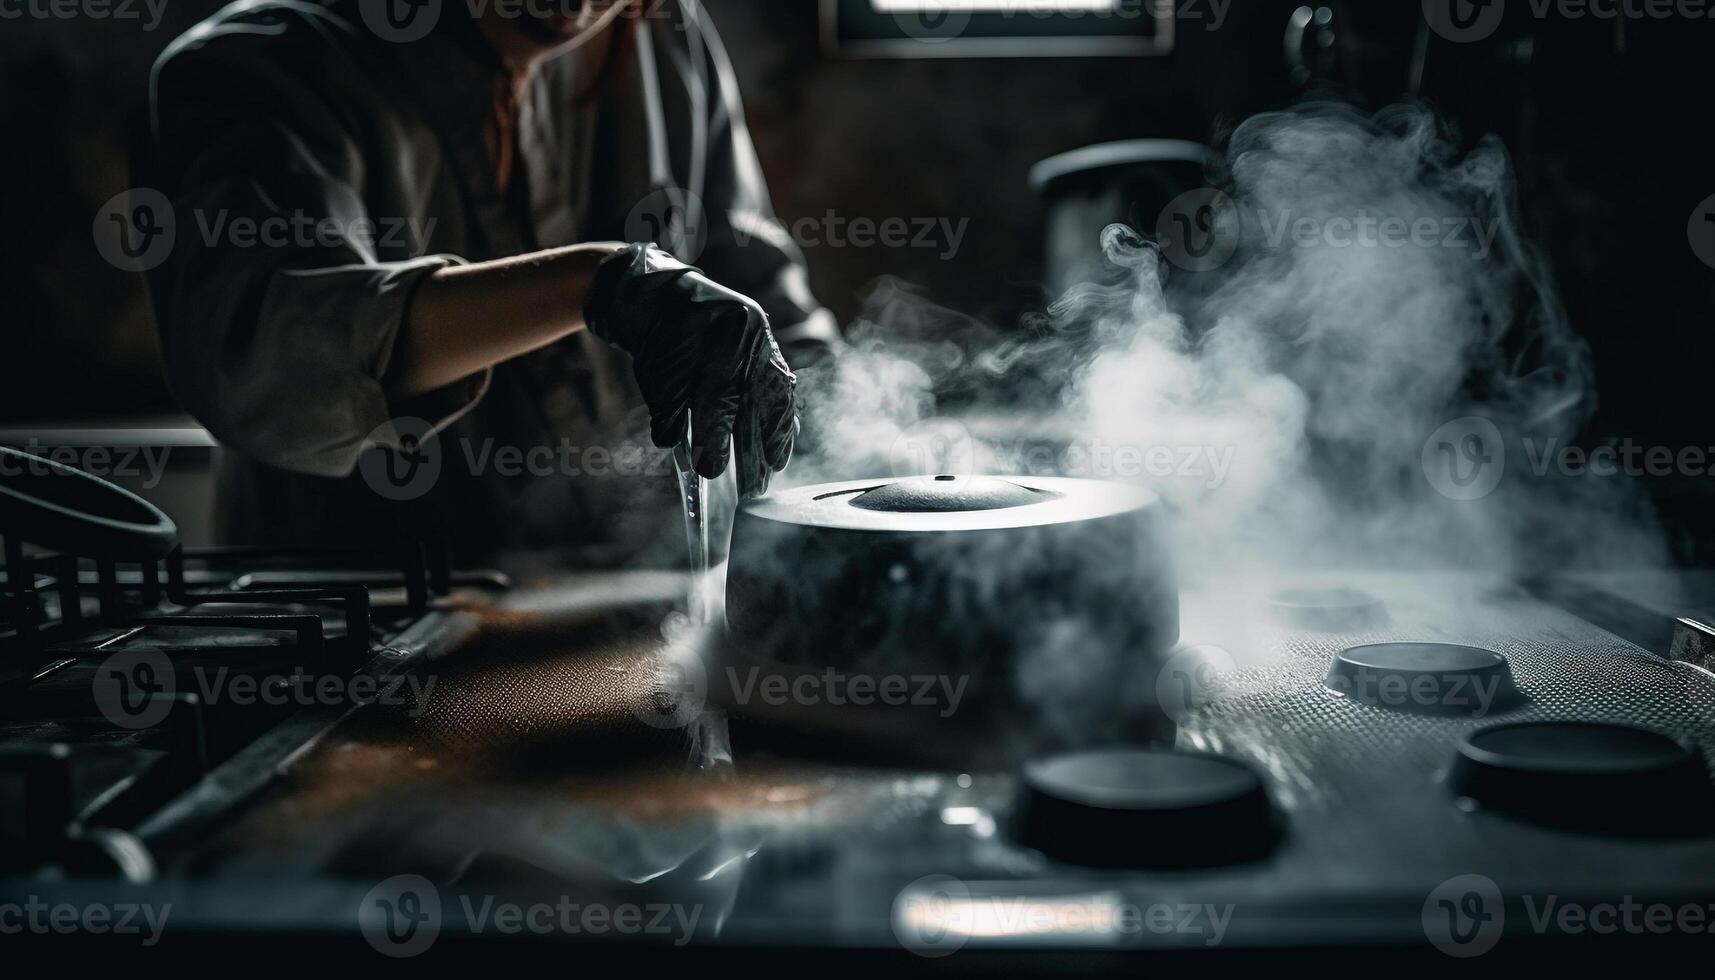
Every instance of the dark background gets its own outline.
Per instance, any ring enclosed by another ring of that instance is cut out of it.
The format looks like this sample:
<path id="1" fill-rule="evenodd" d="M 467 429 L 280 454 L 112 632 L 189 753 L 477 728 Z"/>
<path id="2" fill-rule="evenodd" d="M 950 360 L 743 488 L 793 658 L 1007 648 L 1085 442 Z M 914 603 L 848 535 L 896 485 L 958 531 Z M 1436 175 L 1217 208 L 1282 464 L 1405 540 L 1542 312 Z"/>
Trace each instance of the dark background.
<path id="1" fill-rule="evenodd" d="M 1043 207 L 1025 181 L 1030 165 L 1051 154 L 1107 140 L 1171 137 L 1213 142 L 1242 117 L 1315 94 L 1336 95 L 1376 108 L 1407 97 L 1428 101 L 1470 142 L 1489 131 L 1503 137 L 1517 162 L 1527 228 L 1545 246 L 1574 323 L 1595 347 L 1600 410 L 1584 443 L 1626 438 L 1650 445 L 1715 446 L 1707 375 L 1715 366 L 1715 274 L 1689 248 L 1687 226 L 1697 205 L 1715 192 L 1714 21 L 1532 18 L 1527 4 L 1514 0 L 1504 29 L 1485 42 L 1457 46 L 1430 36 L 1415 0 L 1331 2 L 1338 30 L 1320 82 L 1308 89 L 1288 72 L 1281 39 L 1297 3 L 1235 0 L 1221 30 L 1207 30 L 1207 0 L 1186 8 L 1174 54 L 1163 58 L 859 60 L 830 55 L 819 47 L 818 6 L 809 0 L 708 0 L 740 74 L 752 128 L 782 216 L 971 219 L 961 250 L 946 261 L 934 249 L 814 248 L 809 255 L 815 290 L 844 322 L 858 316 L 877 276 L 898 276 L 940 304 L 1006 327 L 1041 303 Z M 146 133 L 146 79 L 151 60 L 170 39 L 219 6 L 207 0 L 167 0 L 164 21 L 152 32 L 137 22 L 0 20 L 0 117 L 7 137 L 2 166 L 6 382 L 0 386 L 0 424 L 172 413 L 156 364 L 155 341 L 140 277 L 115 271 L 95 253 L 90 225 L 101 203 L 129 185 L 127 147 Z M 1660 481 L 1652 488 L 1677 528 L 1706 529 L 1714 477 Z M 1704 557 L 1693 535 L 1680 536 L 1682 557 Z"/>

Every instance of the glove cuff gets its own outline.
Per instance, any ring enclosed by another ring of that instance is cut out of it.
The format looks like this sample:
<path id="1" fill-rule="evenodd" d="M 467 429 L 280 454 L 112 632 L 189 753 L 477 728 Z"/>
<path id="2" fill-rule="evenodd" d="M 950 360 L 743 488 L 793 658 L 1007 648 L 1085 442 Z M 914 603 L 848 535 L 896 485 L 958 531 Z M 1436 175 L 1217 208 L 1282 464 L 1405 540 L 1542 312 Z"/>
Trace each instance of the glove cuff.
<path id="1" fill-rule="evenodd" d="M 642 242 L 623 247 L 603 260 L 594 272 L 583 310 L 585 321 L 592 333 L 603 340 L 612 343 L 610 316 L 619 287 L 629 276 L 643 271 L 650 245 Z"/>

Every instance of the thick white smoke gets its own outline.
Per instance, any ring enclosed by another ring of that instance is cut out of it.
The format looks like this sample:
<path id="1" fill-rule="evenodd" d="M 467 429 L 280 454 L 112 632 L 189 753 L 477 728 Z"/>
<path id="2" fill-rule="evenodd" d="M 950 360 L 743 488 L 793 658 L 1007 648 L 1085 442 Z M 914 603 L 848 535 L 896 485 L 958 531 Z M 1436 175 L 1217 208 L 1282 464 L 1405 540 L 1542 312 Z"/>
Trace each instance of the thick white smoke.
<path id="1" fill-rule="evenodd" d="M 892 284 L 879 293 L 849 352 L 806 381 L 812 404 L 807 423 L 820 463 L 793 474 L 803 482 L 946 470 L 1101 477 L 1142 481 L 1165 500 L 1186 607 L 1186 643 L 1216 643 L 1247 663 L 1268 649 L 1258 638 L 1267 590 L 1333 570 L 1349 585 L 1365 586 L 1367 569 L 1463 569 L 1514 575 L 1581 565 L 1658 566 L 1665 551 L 1640 492 L 1623 478 L 1576 477 L 1532 466 L 1550 440 L 1572 440 L 1593 409 L 1594 379 L 1588 351 L 1566 321 L 1544 268 L 1518 229 L 1511 167 L 1502 146 L 1489 140 L 1460 155 L 1426 110 L 1401 108 L 1370 118 L 1340 106 L 1320 105 L 1252 118 L 1232 133 L 1218 180 L 1230 203 L 1210 227 L 1231 234 L 1227 262 L 1194 272 L 1174 263 L 1174 248 L 1117 225 L 1102 236 L 1113 279 L 1077 287 L 1005 339 Z M 1013 666 L 1015 691 L 1038 709 L 1043 726 L 1071 743 L 1122 737 L 1126 719 L 1152 709 L 1155 688 L 1134 686 L 1133 659 L 1072 612 L 1044 635 L 1029 638 Z M 947 575 L 989 576 L 1028 556 L 1009 554 L 944 570 Z M 1424 576 L 1459 593 L 1488 576 Z M 962 407 L 935 404 L 950 389 Z M 958 421 L 937 427 L 937 410 Z"/>
<path id="2" fill-rule="evenodd" d="M 1587 349 L 1569 326 L 1537 254 L 1519 235 L 1511 166 L 1499 142 L 1485 141 L 1461 156 L 1427 110 L 1395 107 L 1373 118 L 1327 103 L 1252 118 L 1235 130 L 1223 154 L 1229 260 L 1212 270 L 1187 273 L 1136 232 L 1115 226 L 1102 239 L 1116 278 L 1075 288 L 1029 325 L 1028 336 L 1004 340 L 893 285 L 881 294 L 853 351 L 827 372 L 807 425 L 825 456 L 802 479 L 852 478 L 898 471 L 899 444 L 935 413 L 935 389 L 986 390 L 991 408 L 971 430 L 988 443 L 974 465 L 995 473 L 1020 470 L 1018 444 L 1047 431 L 1076 450 L 1053 457 L 1065 474 L 1143 480 L 1160 494 L 1172 509 L 1180 566 L 1193 574 L 1299 567 L 1465 567 L 1517 572 L 1535 565 L 1654 563 L 1662 553 L 1639 497 L 1623 479 L 1573 478 L 1531 471 L 1532 448 L 1572 438 L 1593 407 L 1593 375 Z M 1472 416 L 1491 422 L 1505 445 L 1481 447 L 1506 475 L 1492 492 L 1470 500 L 1450 497 L 1435 467 L 1475 465 L 1452 422 Z"/>

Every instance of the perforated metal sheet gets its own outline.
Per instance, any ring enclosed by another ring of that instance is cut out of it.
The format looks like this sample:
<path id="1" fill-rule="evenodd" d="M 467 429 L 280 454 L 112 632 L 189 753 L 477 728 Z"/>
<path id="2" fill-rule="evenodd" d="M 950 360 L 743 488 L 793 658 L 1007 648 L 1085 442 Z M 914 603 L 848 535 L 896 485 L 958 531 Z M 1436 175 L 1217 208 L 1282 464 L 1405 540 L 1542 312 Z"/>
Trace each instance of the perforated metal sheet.
<path id="1" fill-rule="evenodd" d="M 1269 775 L 1288 830 L 1279 853 L 1251 882 L 1310 892 L 1322 887 L 1374 892 L 1425 888 L 1455 875 L 1480 872 L 1512 888 L 1609 893 L 1715 890 L 1715 825 L 1707 839 L 1661 841 L 1562 832 L 1462 805 L 1442 780 L 1464 733 L 1495 721 L 1547 719 L 1626 722 L 1697 740 L 1706 750 L 1715 743 L 1715 678 L 1689 665 L 1666 662 L 1562 610 L 1554 609 L 1506 586 L 1414 577 L 1360 582 L 1387 602 L 1392 620 L 1379 628 L 1350 634 L 1262 628 L 1249 649 L 1233 651 L 1240 668 L 1218 680 L 1211 701 L 1182 721 L 1179 744 L 1246 758 Z M 1337 651 L 1361 642 L 1435 640 L 1486 647 L 1506 655 L 1528 704 L 1475 719 L 1425 716 L 1342 698 L 1323 687 L 1324 674 Z M 1669 815 L 1639 812 L 1640 825 L 1662 820 Z"/>

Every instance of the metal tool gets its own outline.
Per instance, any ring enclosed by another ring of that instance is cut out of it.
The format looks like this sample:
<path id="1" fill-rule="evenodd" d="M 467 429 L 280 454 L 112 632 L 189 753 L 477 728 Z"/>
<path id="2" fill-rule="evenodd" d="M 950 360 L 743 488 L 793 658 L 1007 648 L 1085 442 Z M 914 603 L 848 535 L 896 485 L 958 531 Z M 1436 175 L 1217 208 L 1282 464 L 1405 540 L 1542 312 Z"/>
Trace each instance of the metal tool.
<path id="1" fill-rule="evenodd" d="M 705 653 L 716 640 L 721 623 L 717 616 L 718 595 L 710 571 L 707 511 L 708 481 L 695 471 L 690 420 L 688 415 L 685 432 L 672 453 L 679 484 L 685 519 L 690 578 L 687 600 L 688 629 L 684 635 L 689 641 L 668 655 L 681 659 L 680 668 L 695 668 L 690 676 L 702 677 L 706 686 Z M 732 754 L 726 716 L 723 712 L 703 709 L 686 726 L 691 739 L 690 758 L 699 770 L 731 774 Z M 690 690 L 680 693 L 701 699 L 707 694 L 693 683 Z"/>

